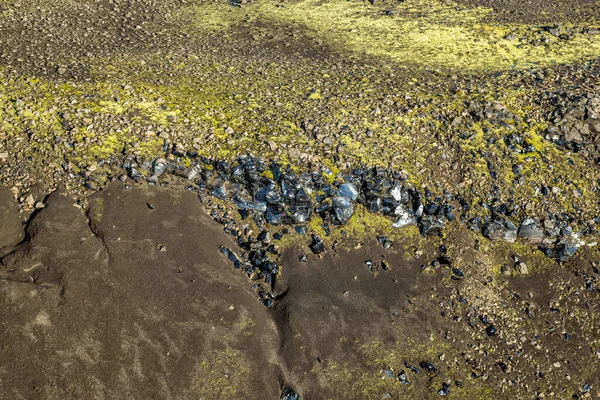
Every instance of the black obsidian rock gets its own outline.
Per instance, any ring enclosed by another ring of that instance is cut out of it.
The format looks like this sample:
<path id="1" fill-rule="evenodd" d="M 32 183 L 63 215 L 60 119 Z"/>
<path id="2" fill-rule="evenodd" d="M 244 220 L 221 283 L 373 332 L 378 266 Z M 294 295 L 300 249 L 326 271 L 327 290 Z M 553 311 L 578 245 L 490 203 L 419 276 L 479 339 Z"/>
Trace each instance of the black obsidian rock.
<path id="1" fill-rule="evenodd" d="M 293 389 L 289 387 L 285 387 L 282 392 L 282 394 L 280 398 L 280 400 L 302 400 L 302 396 L 299 394 Z"/>
<path id="2" fill-rule="evenodd" d="M 435 364 L 429 361 L 423 361 L 419 364 L 421 368 L 423 368 L 426 372 L 430 373 L 435 372 L 439 369 L 435 366 Z"/>
<path id="3" fill-rule="evenodd" d="M 489 325 L 486 329 L 486 334 L 489 336 L 495 336 L 498 334 L 498 330 L 496 326 L 494 325 Z"/>
<path id="4" fill-rule="evenodd" d="M 313 253 L 315 254 L 319 254 L 325 251 L 325 246 L 323 242 L 319 236 L 317 235 L 312 235 L 312 242 L 309 246 Z"/>
<path id="5" fill-rule="evenodd" d="M 447 396 L 450 392 L 450 385 L 445 382 L 443 382 L 442 384 L 442 388 L 436 393 L 440 396 Z"/>

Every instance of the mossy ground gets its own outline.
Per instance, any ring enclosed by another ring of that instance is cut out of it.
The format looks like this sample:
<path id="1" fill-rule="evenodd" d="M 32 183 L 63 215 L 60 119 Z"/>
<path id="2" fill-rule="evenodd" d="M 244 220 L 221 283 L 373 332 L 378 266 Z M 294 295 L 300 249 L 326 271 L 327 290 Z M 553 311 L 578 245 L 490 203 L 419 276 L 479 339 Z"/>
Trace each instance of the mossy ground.
<path id="1" fill-rule="evenodd" d="M 176 14 L 188 21 L 191 27 L 210 32 L 226 32 L 242 25 L 253 31 L 255 26 L 292 24 L 304 27 L 315 40 L 323 40 L 331 47 L 340 47 L 356 54 L 390 59 L 400 67 L 419 67 L 460 71 L 494 71 L 571 62 L 597 56 L 600 50 L 600 40 L 582 35 L 568 42 L 562 41 L 540 30 L 537 32 L 524 25 L 512 24 L 494 24 L 484 21 L 493 11 L 485 7 L 466 8 L 449 1 L 435 1 L 412 0 L 399 3 L 373 6 L 368 3 L 339 0 L 325 2 L 312 0 L 284 3 L 265 1 L 257 1 L 239 8 L 227 5 L 201 2 L 181 10 Z M 542 44 L 532 44 L 528 41 L 532 37 L 548 39 Z M 508 34 L 516 34 L 516 39 L 507 39 Z"/>
<path id="2" fill-rule="evenodd" d="M 542 27 L 520 23 L 492 22 L 496 11 L 483 7 L 466 7 L 452 2 L 412 0 L 396 4 L 386 3 L 375 6 L 362 2 L 308 0 L 288 3 L 257 1 L 235 7 L 228 3 L 193 2 L 173 8 L 158 27 L 168 37 L 186 33 L 185 51 L 160 48 L 158 53 L 92 56 L 63 60 L 66 66 L 79 62 L 87 72 L 84 80 L 61 77 L 28 77 L 3 69 L 0 102 L 6 146 L 24 147 L 14 158 L 23 174 L 51 173 L 62 168 L 70 176 L 94 181 L 97 171 L 108 172 L 102 165 L 114 155 L 130 154 L 149 160 L 161 154 L 165 139 L 206 156 L 230 159 L 246 151 L 293 164 L 327 165 L 336 169 L 358 164 L 381 165 L 406 172 L 411 182 L 439 194 L 451 185 L 470 191 L 480 201 L 515 199 L 543 212 L 595 210 L 594 183 L 598 176 L 579 155 L 562 152 L 542 139 L 546 109 L 530 100 L 540 85 L 516 83 L 522 78 L 490 76 L 489 72 L 520 71 L 527 77 L 537 67 L 551 85 L 554 65 L 591 61 L 599 55 L 599 37 L 583 32 L 595 23 L 563 23 L 563 31 L 570 32 L 568 40 L 555 37 Z M 470 103 L 499 101 L 523 122 L 493 127 L 488 121 L 451 123 L 469 110 Z M 523 134 L 539 151 L 534 154 L 507 154 L 502 137 L 514 133 Z M 67 2 L 40 3 L 37 8 L 18 6 L 5 19 L 21 14 L 32 17 L 38 12 L 67 11 Z M 550 203 L 539 196 L 540 185 L 557 188 Z M 513 164 L 522 165 L 525 182 L 515 187 Z M 102 188 L 101 181 L 91 187 Z"/>
<path id="3" fill-rule="evenodd" d="M 292 85 L 285 85 L 282 77 L 257 79 L 251 70 L 262 70 L 258 65 L 246 64 L 246 74 L 237 75 L 234 82 L 228 81 L 233 68 L 209 67 L 197 60 L 189 60 L 168 82 L 157 85 L 158 76 L 151 68 L 111 72 L 109 66 L 97 66 L 98 83 L 70 82 L 56 84 L 44 79 L 15 79 L 5 72 L 2 98 L 3 134 L 13 144 L 31 143 L 19 157 L 25 161 L 21 168 L 56 168 L 67 159 L 73 173 L 85 175 L 87 168 L 95 169 L 114 155 L 131 154 L 149 160 L 161 155 L 165 139 L 206 156 L 217 158 L 232 158 L 241 153 L 240 149 L 284 162 L 324 164 L 343 168 L 348 164 L 382 165 L 405 172 L 413 184 L 440 193 L 452 182 L 465 189 L 470 188 L 474 198 L 484 201 L 513 199 L 545 212 L 594 210 L 597 172 L 588 168 L 588 161 L 577 154 L 565 152 L 542 138 L 545 126 L 543 110 L 529 103 L 530 89 L 500 91 L 493 85 L 473 91 L 452 93 L 445 89 L 435 94 L 408 86 L 404 88 L 404 96 L 391 96 L 392 106 L 365 82 L 357 86 L 338 77 L 325 80 L 309 73 Z M 475 101 L 486 102 L 491 100 L 499 102 L 520 119 L 519 123 L 495 125 L 487 121 L 451 123 L 469 110 L 469 104 Z M 536 148 L 534 153 L 509 152 L 504 137 L 517 133 Z M 288 75 L 296 73 L 282 65 L 271 65 L 272 77 L 286 73 L 288 82 L 296 81 Z M 323 85 L 320 100 L 309 99 L 312 87 Z M 521 165 L 523 182 L 515 186 L 514 165 Z M 554 188 L 551 201 L 539 194 L 542 186 Z M 323 136 L 306 129 L 307 125 L 320 127 Z M 276 87 L 278 106 L 269 106 Z M 320 137 L 329 137 L 330 143 L 322 143 Z M 375 112 L 364 104 L 381 109 Z"/>
<path id="4" fill-rule="evenodd" d="M 242 352 L 231 348 L 227 348 L 220 352 L 216 352 L 212 357 L 206 357 L 196 365 L 191 391 L 190 395 L 197 396 L 208 399 L 220 399 L 236 397 L 243 395 L 245 386 L 252 377 L 252 372 L 249 368 Z"/>

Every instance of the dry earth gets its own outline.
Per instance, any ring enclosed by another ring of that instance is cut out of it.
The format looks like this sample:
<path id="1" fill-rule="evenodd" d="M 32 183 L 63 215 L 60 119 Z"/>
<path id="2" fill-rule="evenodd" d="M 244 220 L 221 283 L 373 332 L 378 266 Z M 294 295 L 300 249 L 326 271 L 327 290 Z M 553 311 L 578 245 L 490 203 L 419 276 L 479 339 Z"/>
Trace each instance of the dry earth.
<path id="1" fill-rule="evenodd" d="M 584 272 L 594 275 L 581 259 L 521 276 L 489 278 L 479 266 L 472 236 L 458 224 L 447 239 L 406 239 L 385 250 L 374 238 L 364 241 L 351 240 L 320 257 L 310 254 L 307 264 L 299 262 L 299 256 L 310 253 L 306 237 L 284 254 L 282 274 L 275 287 L 280 300 L 270 309 L 258 302 L 250 282 L 217 250 L 223 245 L 238 249 L 192 193 L 175 188 L 161 188 L 115 183 L 90 199 L 87 210 L 78 207 L 73 199 L 61 192 L 51 194 L 22 231 L 15 203 L 4 201 L 7 211 L 1 212 L 3 231 L 3 248 L 0 316 L 2 333 L 0 387 L 3 398 L 20 399 L 149 399 L 254 399 L 277 398 L 284 387 L 290 386 L 309 399 L 437 398 L 444 381 L 450 384 L 449 398 L 533 398 L 542 393 L 565 399 L 582 392 L 585 383 L 598 388 L 598 353 L 591 350 L 598 322 L 588 316 L 598 314 L 599 293 L 585 289 Z M 468 278 L 454 281 L 448 264 L 423 269 L 439 256 L 437 247 L 445 242 L 454 244 Z M 390 268 L 373 273 L 363 261 L 387 259 Z M 480 317 L 489 315 L 499 332 L 497 336 L 488 336 Z M 420 363 L 433 362 L 437 370 L 427 373 Z M 395 377 L 404 371 L 410 384 L 401 384 Z M 535 266 L 535 256 L 524 254 L 523 261 Z M 421 369 L 420 373 L 411 372 L 406 363 Z"/>

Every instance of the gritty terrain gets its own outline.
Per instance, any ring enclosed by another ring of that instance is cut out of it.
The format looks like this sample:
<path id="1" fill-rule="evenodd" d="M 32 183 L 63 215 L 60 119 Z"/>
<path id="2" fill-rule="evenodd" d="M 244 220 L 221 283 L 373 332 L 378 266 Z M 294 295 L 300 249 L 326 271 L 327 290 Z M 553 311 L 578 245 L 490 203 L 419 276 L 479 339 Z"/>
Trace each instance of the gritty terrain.
<path id="1" fill-rule="evenodd" d="M 2 262 L 2 363 L 0 391 L 9 398 L 251 398 L 276 398 L 283 387 L 292 386 L 307 398 L 380 398 L 388 393 L 394 398 L 434 398 L 444 382 L 451 382 L 450 398 L 532 398 L 542 393 L 562 399 L 583 392 L 584 385 L 598 385 L 595 369 L 599 355 L 589 350 L 598 325 L 589 315 L 598 312 L 598 292 L 585 287 L 587 275 L 598 281 L 597 269 L 580 270 L 581 260 L 523 275 L 489 277 L 473 248 L 472 236 L 459 226 L 452 227 L 447 240 L 407 237 L 385 250 L 373 237 L 359 247 L 354 239 L 324 257 L 310 256 L 307 264 L 297 260 L 308 251 L 307 245 L 291 248 L 284 256 L 284 271 L 275 288 L 282 300 L 271 309 L 256 301 L 250 283 L 217 251 L 221 245 L 237 248 L 192 194 L 181 190 L 137 186 L 128 190 L 119 182 L 92 197 L 87 213 L 65 194 L 54 192 L 26 226 L 26 240 L 12 248 Z M 439 258 L 438 247 L 443 242 L 454 243 L 455 260 L 463 260 L 469 279 L 454 280 L 447 264 L 423 269 Z M 373 273 L 363 260 L 386 258 L 390 268 Z M 499 334 L 489 336 L 480 317 L 489 315 Z M 3 239 L 15 245 L 23 235 L 17 230 Z M 17 215 L 3 212 L 2 224 L 7 227 Z M 521 261 L 535 266 L 536 256 L 525 252 Z M 425 372 L 419 363 L 432 361 L 436 371 Z M 395 376 L 405 372 L 409 384 L 399 383 Z M 510 253 L 497 250 L 504 259 Z M 421 370 L 414 373 L 407 364 Z"/>
<path id="2" fill-rule="evenodd" d="M 148 0 L 0 0 L 0 399 L 439 399 L 600 399 L 600 269 L 598 224 L 600 219 L 600 4 L 597 0 L 406 0 L 402 1 Z"/>

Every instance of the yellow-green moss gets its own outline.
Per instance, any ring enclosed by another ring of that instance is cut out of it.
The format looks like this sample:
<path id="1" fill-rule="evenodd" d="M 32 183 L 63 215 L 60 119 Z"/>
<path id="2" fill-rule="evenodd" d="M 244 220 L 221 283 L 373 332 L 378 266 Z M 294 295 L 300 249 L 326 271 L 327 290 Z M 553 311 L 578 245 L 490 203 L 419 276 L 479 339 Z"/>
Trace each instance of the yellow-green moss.
<path id="1" fill-rule="evenodd" d="M 492 241 L 486 240 L 481 237 L 480 242 L 480 251 L 485 255 L 488 260 L 484 265 L 493 276 L 500 276 L 502 267 L 512 256 L 517 255 L 520 260 L 526 261 L 528 268 L 530 274 L 535 274 L 543 272 L 546 267 L 555 267 L 555 262 L 549 259 L 534 245 L 532 245 L 520 239 L 513 243 L 509 243 L 502 240 Z"/>
<path id="2" fill-rule="evenodd" d="M 125 144 L 125 140 L 121 135 L 113 134 L 101 139 L 101 143 L 93 145 L 89 147 L 89 154 L 96 158 L 108 158 L 113 155 L 120 153 L 123 148 Z"/>
<path id="3" fill-rule="evenodd" d="M 212 355 L 203 357 L 203 360 L 197 363 L 193 376 L 191 393 L 194 397 L 198 397 L 204 399 L 213 399 L 236 398 L 243 395 L 248 384 L 253 378 L 248 363 L 241 352 L 235 349 L 227 348 L 222 351 L 215 351 Z"/>
<path id="4" fill-rule="evenodd" d="M 442 377 L 433 377 L 429 387 L 418 388 L 413 385 L 402 385 L 398 381 L 382 376 L 381 370 L 391 368 L 397 373 L 405 369 L 404 362 L 406 361 L 418 364 L 418 360 L 428 359 L 435 362 L 443 353 L 448 357 L 455 357 L 454 349 L 450 343 L 446 343 L 437 339 L 427 342 L 420 342 L 407 338 L 400 342 L 393 344 L 377 342 L 355 342 L 356 349 L 355 358 L 359 361 L 352 363 L 340 363 L 331 360 L 324 364 L 317 365 L 311 372 L 317 376 L 326 389 L 325 398 L 337 399 L 341 398 L 352 399 L 363 399 L 380 398 L 385 393 L 391 393 L 394 398 L 414 397 L 424 395 L 423 391 L 433 391 L 432 387 L 440 386 Z M 469 367 L 448 369 L 448 377 L 463 383 L 462 387 L 453 386 L 449 398 L 459 399 L 464 397 L 477 400 L 486 399 L 493 394 L 493 390 L 483 381 L 471 380 Z"/>
<path id="5" fill-rule="evenodd" d="M 92 200 L 94 205 L 90 208 L 93 208 L 94 212 L 90 217 L 92 221 L 90 221 L 96 223 L 101 221 L 103 216 L 104 210 L 104 202 L 102 198 L 101 197 L 97 197 Z"/>
<path id="6" fill-rule="evenodd" d="M 450 1 L 432 0 L 412 0 L 401 3 L 394 7 L 395 14 L 385 15 L 383 7 L 375 7 L 363 2 L 305 0 L 285 4 L 267 0 L 252 2 L 241 8 L 232 8 L 224 3 L 211 5 L 204 3 L 179 10 L 175 18 L 187 20 L 190 26 L 203 31 L 226 31 L 242 25 L 259 28 L 261 24 L 278 25 L 296 25 L 307 28 L 313 38 L 326 41 L 329 45 L 359 54 L 387 58 L 403 66 L 422 66 L 463 70 L 497 70 L 571 62 L 596 57 L 600 52 L 600 39 L 580 34 L 567 42 L 539 32 L 547 41 L 543 46 L 526 41 L 504 39 L 508 33 L 516 33 L 518 38 L 530 34 L 525 25 L 493 25 L 484 21 L 493 11 L 488 8 L 462 8 Z"/>

